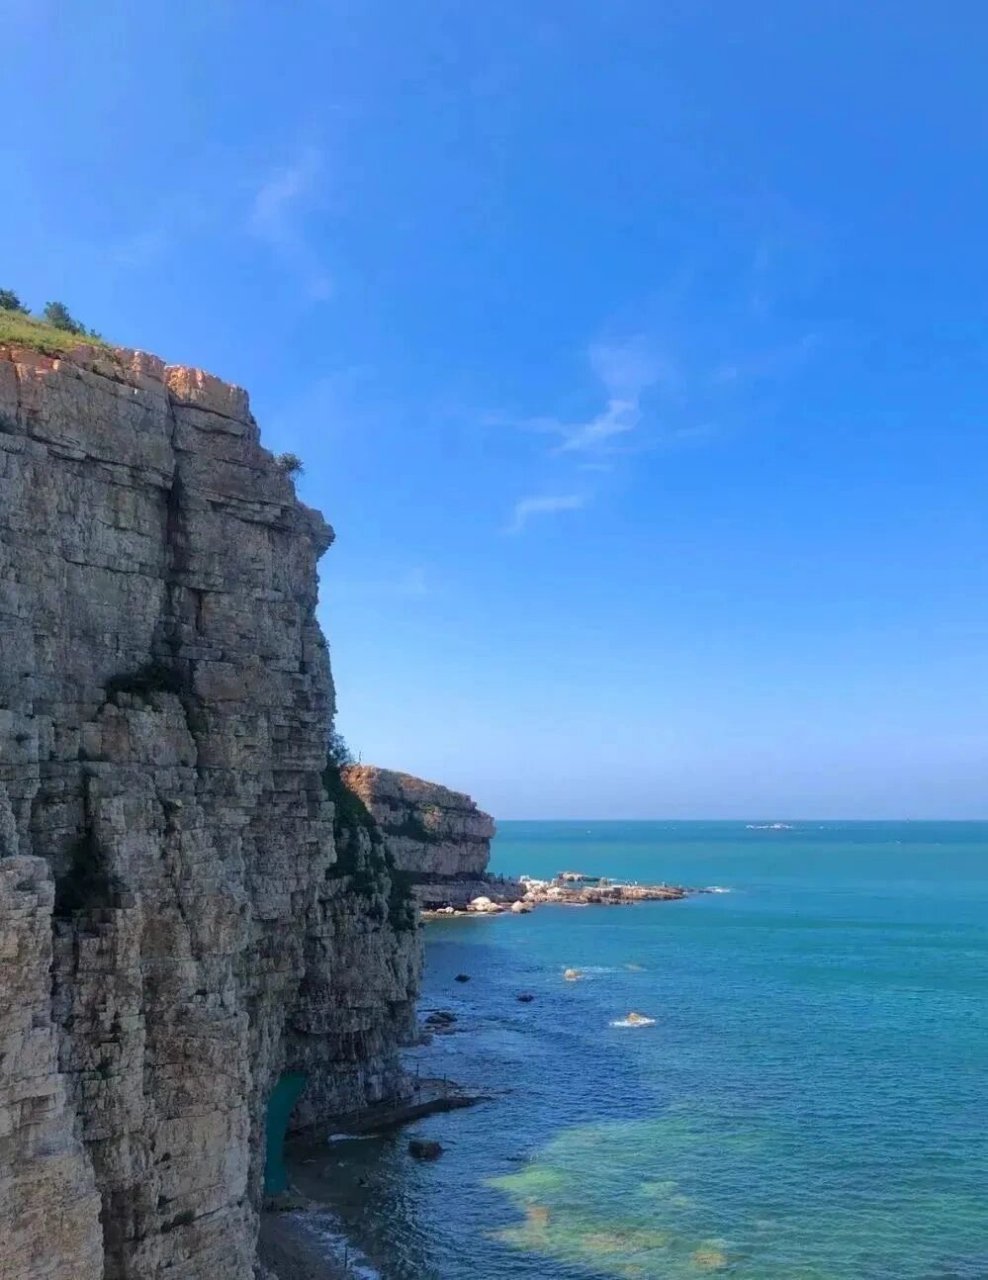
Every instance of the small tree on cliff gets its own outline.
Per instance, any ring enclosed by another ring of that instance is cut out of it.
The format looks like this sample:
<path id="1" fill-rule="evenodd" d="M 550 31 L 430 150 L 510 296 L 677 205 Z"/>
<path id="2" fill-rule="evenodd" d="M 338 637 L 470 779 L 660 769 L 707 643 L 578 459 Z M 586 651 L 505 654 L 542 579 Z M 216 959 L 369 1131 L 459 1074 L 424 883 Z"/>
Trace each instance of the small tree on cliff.
<path id="1" fill-rule="evenodd" d="M 82 335 L 86 333 L 85 327 L 73 317 L 64 304 L 58 301 L 51 301 L 46 304 L 42 314 L 44 321 L 53 327 L 70 333 Z"/>
<path id="2" fill-rule="evenodd" d="M 330 730 L 327 746 L 327 759 L 330 764 L 338 770 L 354 763 L 354 757 L 344 738 L 336 729 Z"/>
<path id="3" fill-rule="evenodd" d="M 292 452 L 286 452 L 276 456 L 275 460 L 276 464 L 283 473 L 291 477 L 299 476 L 304 473 L 304 465 L 300 457 L 296 454 Z"/>
<path id="4" fill-rule="evenodd" d="M 18 296 L 13 290 L 5 289 L 0 289 L 0 310 L 16 312 L 26 315 L 26 309 L 21 302 Z"/>

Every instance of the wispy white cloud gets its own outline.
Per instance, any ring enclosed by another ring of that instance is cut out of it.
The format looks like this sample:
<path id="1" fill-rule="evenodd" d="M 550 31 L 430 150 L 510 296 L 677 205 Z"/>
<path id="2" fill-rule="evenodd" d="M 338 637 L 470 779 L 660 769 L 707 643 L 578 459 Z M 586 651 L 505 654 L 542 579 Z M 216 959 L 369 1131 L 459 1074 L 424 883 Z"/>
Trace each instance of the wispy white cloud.
<path id="1" fill-rule="evenodd" d="M 523 497 L 515 506 L 505 532 L 520 533 L 533 517 L 589 506 L 599 495 L 615 488 L 607 474 L 620 472 L 631 458 L 654 450 L 699 446 L 736 429 L 757 414 L 820 345 L 820 336 L 810 332 L 797 338 L 763 334 L 758 346 L 726 320 L 715 325 L 666 321 L 660 332 L 676 337 L 662 343 L 653 335 L 637 334 L 619 341 L 599 342 L 590 345 L 585 354 L 594 411 L 581 419 L 556 416 L 488 420 L 493 424 L 512 426 L 547 438 L 545 453 L 556 476 L 547 476 L 548 496 Z"/>
<path id="2" fill-rule="evenodd" d="M 673 363 L 651 346 L 644 337 L 637 336 L 622 343 L 595 343 L 588 351 L 588 362 L 601 387 L 604 403 L 599 411 L 583 421 L 570 422 L 554 417 L 541 417 L 526 420 L 516 425 L 558 437 L 556 452 L 596 456 L 612 452 L 641 425 L 643 416 L 643 398 L 650 389 L 661 383 L 671 389 L 677 380 Z"/>
<path id="3" fill-rule="evenodd" d="M 516 534 L 522 531 L 533 517 L 580 509 L 586 505 L 586 496 L 579 494 L 549 495 L 525 497 L 516 502 L 509 522 L 505 529 L 505 533 Z"/>
<path id="4" fill-rule="evenodd" d="M 559 447 L 559 452 L 592 452 L 605 451 L 616 438 L 634 432 L 641 420 L 641 409 L 637 398 L 628 400 L 611 398 L 604 410 L 586 422 L 575 424 L 559 424 L 559 434 L 563 437 Z"/>
<path id="5" fill-rule="evenodd" d="M 293 162 L 269 173 L 256 189 L 247 223 L 248 231 L 285 262 L 302 280 L 309 296 L 316 300 L 323 300 L 332 293 L 332 280 L 306 235 L 305 221 L 318 197 L 324 166 L 323 156 L 316 148 L 306 147 Z"/>
<path id="6" fill-rule="evenodd" d="M 676 366 L 669 356 L 658 350 L 654 343 L 643 335 L 636 335 L 619 342 L 597 342 L 589 347 L 588 358 L 591 367 L 611 396 L 636 399 L 648 388 L 660 383 L 672 388 L 679 379 Z"/>

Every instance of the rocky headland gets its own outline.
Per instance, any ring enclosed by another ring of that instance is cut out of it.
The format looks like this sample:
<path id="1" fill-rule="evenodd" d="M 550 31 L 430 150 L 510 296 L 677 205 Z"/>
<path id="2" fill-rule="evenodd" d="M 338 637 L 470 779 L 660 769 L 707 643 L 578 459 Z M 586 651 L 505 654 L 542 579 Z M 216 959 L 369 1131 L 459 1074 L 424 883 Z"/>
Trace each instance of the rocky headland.
<path id="1" fill-rule="evenodd" d="M 91 346 L 55 355 L 0 344 L 0 1058 L 0 1275 L 6 1280 L 237 1280 L 264 1274 L 255 1256 L 259 1213 L 280 1128 L 313 1125 L 406 1096 L 398 1049 L 412 1033 L 422 951 L 413 903 L 376 824 L 342 783 L 326 749 L 335 703 L 327 646 L 316 620 L 317 562 L 334 535 L 321 516 L 299 503 L 286 468 L 264 449 L 244 391 L 202 372 L 125 349 Z"/>
<path id="2" fill-rule="evenodd" d="M 491 875 L 489 867 L 495 822 L 467 795 L 408 774 L 369 765 L 357 764 L 344 767 L 341 774 L 344 784 L 371 814 L 383 837 L 389 855 L 426 919 L 451 915 L 524 914 L 540 905 L 611 905 L 683 899 L 691 890 L 663 884 L 646 885 L 612 882 L 606 878 L 566 870 L 548 881 L 525 876 L 514 878 Z"/>
<path id="3" fill-rule="evenodd" d="M 482 896 L 506 905 L 525 897 L 526 888 L 520 881 L 490 876 L 488 870 L 495 827 L 493 818 L 479 809 L 469 796 L 411 775 L 367 765 L 353 765 L 343 770 L 343 781 L 368 809 L 382 833 L 395 866 L 405 878 L 419 906 L 426 912 L 444 909 L 465 910 L 471 902 Z"/>

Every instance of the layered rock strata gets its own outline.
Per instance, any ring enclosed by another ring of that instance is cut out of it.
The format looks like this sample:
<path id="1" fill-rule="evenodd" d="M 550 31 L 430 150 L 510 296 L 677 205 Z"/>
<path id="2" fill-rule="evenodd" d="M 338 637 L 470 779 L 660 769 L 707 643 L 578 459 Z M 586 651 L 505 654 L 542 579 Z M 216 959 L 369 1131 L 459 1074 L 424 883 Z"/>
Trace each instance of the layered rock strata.
<path id="1" fill-rule="evenodd" d="M 343 770 L 344 781 L 375 818 L 398 870 L 404 873 L 421 908 L 432 911 L 447 906 L 462 908 L 481 895 L 503 902 L 510 902 L 524 896 L 525 888 L 515 881 L 489 877 L 487 873 L 495 827 L 492 817 L 480 810 L 469 796 L 407 774 L 367 765 L 353 765 Z"/>
<path id="2" fill-rule="evenodd" d="M 295 1121 L 308 1124 L 388 1098 L 403 1088 L 396 1049 L 411 1023 L 421 952 L 413 917 L 374 827 L 351 823 L 333 796 L 342 789 L 325 753 L 335 701 L 326 645 L 315 619 L 317 560 L 333 539 L 330 526 L 296 499 L 291 481 L 263 448 L 244 392 L 201 372 L 133 351 L 83 348 L 67 359 L 0 346 L 0 1216 L 1 1280 L 243 1280 L 253 1274 L 267 1100 L 283 1072 L 308 1078 Z"/>

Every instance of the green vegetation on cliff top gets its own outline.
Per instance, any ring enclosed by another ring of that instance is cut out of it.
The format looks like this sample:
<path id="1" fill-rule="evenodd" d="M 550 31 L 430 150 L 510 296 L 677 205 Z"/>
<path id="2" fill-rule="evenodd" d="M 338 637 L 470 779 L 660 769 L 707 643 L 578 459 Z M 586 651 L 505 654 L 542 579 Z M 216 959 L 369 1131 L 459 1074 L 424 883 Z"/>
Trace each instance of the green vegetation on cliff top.
<path id="1" fill-rule="evenodd" d="M 103 338 L 74 319 L 63 304 L 57 302 L 47 303 L 41 317 L 30 314 L 13 291 L 0 288 L 0 343 L 10 343 L 26 346 L 51 355 L 60 355 L 70 352 L 81 345 L 109 347 Z"/>

